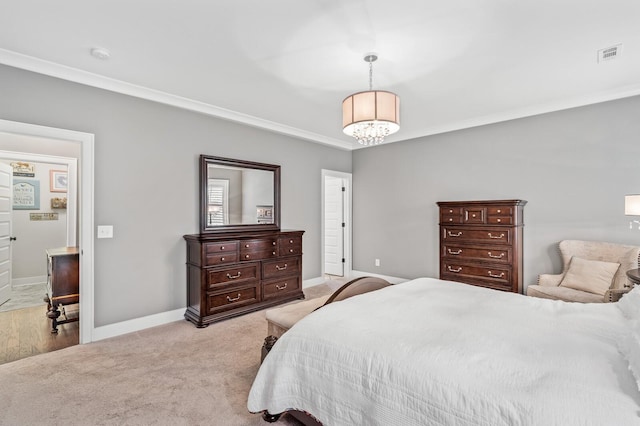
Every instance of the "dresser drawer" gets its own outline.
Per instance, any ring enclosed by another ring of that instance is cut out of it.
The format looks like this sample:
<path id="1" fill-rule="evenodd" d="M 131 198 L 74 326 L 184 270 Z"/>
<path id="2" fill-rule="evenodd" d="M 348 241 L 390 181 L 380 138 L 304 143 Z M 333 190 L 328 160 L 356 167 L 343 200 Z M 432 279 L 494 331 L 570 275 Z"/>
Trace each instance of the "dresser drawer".
<path id="1" fill-rule="evenodd" d="M 454 227 L 442 226 L 442 235 L 443 241 L 451 242 L 456 241 L 488 243 L 499 244 L 511 244 L 513 236 L 513 229 L 492 228 L 486 227 L 481 228 L 465 227 Z"/>
<path id="2" fill-rule="evenodd" d="M 278 259 L 277 261 L 267 261 L 263 262 L 262 277 L 265 279 L 295 275 L 301 275 L 301 256 L 291 257 Z"/>
<path id="3" fill-rule="evenodd" d="M 277 252 L 275 248 L 268 249 L 257 251 L 247 251 L 241 252 L 240 261 L 246 261 L 257 260 L 273 258 L 277 257 Z"/>
<path id="4" fill-rule="evenodd" d="M 260 277 L 260 264 L 256 262 L 250 263 L 242 263 L 230 268 L 220 269 L 212 269 L 207 271 L 207 286 L 210 289 L 224 285 L 244 283 L 248 280 L 258 280 Z"/>
<path id="5" fill-rule="evenodd" d="M 462 208 L 458 207 L 457 208 L 451 207 L 453 208 L 440 208 L 440 224 L 444 224 L 448 223 L 461 224 L 463 223 L 463 213 Z"/>
<path id="6" fill-rule="evenodd" d="M 238 241 L 228 241 L 224 242 L 220 242 L 204 243 L 204 250 L 206 255 L 214 254 L 224 252 L 233 252 L 237 251 L 238 247 Z"/>
<path id="7" fill-rule="evenodd" d="M 212 266 L 237 262 L 238 260 L 238 241 L 227 241 L 225 242 L 218 242 L 206 243 L 203 245 L 203 249 L 205 257 L 205 266 Z"/>
<path id="8" fill-rule="evenodd" d="M 507 246 L 484 246 L 480 247 L 476 246 L 468 246 L 456 244 L 450 244 L 444 243 L 442 246 L 442 258 L 471 260 L 477 260 L 487 262 L 491 262 L 511 264 L 513 257 L 513 251 L 511 247 Z"/>
<path id="9" fill-rule="evenodd" d="M 506 286 L 510 286 L 511 278 L 511 269 L 509 266 L 497 265 L 490 266 L 469 264 L 460 262 L 454 262 L 443 260 L 441 267 L 441 279 L 452 279 L 447 277 L 457 277 L 453 280 L 459 281 L 459 278 L 475 278 L 490 283 Z"/>
<path id="10" fill-rule="evenodd" d="M 471 208 L 464 208 L 464 223 L 469 224 L 485 224 L 485 208 L 481 207 L 473 207 Z"/>
<path id="11" fill-rule="evenodd" d="M 299 275 L 286 278 L 264 281 L 263 284 L 263 299 L 265 300 L 283 297 L 293 292 L 297 292 L 301 289 Z"/>
<path id="12" fill-rule="evenodd" d="M 298 255 L 302 254 L 302 236 L 292 236 L 290 237 L 285 237 L 279 238 L 278 244 L 279 252 L 280 256 L 294 255 Z"/>
<path id="13" fill-rule="evenodd" d="M 259 285 L 256 281 L 253 285 L 220 292 L 207 292 L 207 314 L 209 315 L 253 304 L 260 301 L 260 289 Z"/>
<path id="14" fill-rule="evenodd" d="M 234 263 L 238 261 L 238 256 L 237 252 L 228 252 L 226 253 L 218 253 L 209 255 L 209 254 L 206 255 L 205 266 L 213 266 Z"/>
<path id="15" fill-rule="evenodd" d="M 264 239 L 244 240 L 240 242 L 240 250 L 241 254 L 244 252 L 256 251 L 275 250 L 277 249 L 277 238 L 267 238 L 269 239 Z"/>

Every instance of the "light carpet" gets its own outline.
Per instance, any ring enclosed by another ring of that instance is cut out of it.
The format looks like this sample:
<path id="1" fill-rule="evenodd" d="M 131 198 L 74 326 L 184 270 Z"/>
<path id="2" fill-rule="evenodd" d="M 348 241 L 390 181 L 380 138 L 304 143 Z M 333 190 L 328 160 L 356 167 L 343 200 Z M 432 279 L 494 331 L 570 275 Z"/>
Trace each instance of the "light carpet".
<path id="1" fill-rule="evenodd" d="M 239 426 L 266 425 L 261 416 L 247 412 L 246 403 L 249 390 L 260 364 L 261 349 L 267 328 L 264 310 L 198 329 L 185 320 L 89 344 L 76 346 L 5 364 L 0 366 L 0 425 L 170 425 L 210 425 Z M 312 298 L 327 294 L 340 286 L 340 281 L 331 281 L 305 290 L 306 298 Z M 298 425 L 297 421 L 284 415 L 277 424 L 286 425 Z"/>

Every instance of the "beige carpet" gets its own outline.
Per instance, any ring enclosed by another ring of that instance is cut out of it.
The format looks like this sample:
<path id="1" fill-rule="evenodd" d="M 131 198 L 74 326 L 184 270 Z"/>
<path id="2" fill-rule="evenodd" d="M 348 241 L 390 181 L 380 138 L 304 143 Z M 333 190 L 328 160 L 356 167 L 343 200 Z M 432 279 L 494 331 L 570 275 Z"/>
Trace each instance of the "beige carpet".
<path id="1" fill-rule="evenodd" d="M 265 311 L 260 311 L 198 329 L 185 320 L 89 344 L 76 346 L 5 364 L 0 366 L 0 425 L 205 425 L 244 426 L 268 424 L 260 416 L 249 413 L 246 408 L 246 401 L 251 384 L 259 367 L 261 347 L 266 333 Z M 329 293 L 340 285 L 336 280 L 304 290 L 308 299 Z M 299 424 L 294 420 L 285 416 L 276 424 L 285 425 Z"/>

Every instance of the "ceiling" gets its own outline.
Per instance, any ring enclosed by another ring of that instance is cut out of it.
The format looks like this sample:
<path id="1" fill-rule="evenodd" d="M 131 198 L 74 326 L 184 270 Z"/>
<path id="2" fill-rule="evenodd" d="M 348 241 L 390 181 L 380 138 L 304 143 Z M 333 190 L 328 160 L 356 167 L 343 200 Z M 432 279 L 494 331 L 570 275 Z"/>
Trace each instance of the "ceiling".
<path id="1" fill-rule="evenodd" d="M 349 150 L 359 146 L 341 131 L 341 101 L 351 93 L 368 89 L 369 68 L 363 57 L 373 51 L 379 55 L 373 71 L 373 89 L 394 91 L 401 99 L 401 130 L 386 140 L 392 142 L 640 94 L 640 2 L 633 0 L 495 0 L 473 1 L 393 0 L 172 0 L 4 0 L 0 20 L 0 63 L 173 105 Z M 597 50 L 621 44 L 615 59 L 598 63 Z M 89 54 L 94 46 L 110 51 L 109 60 L 99 60 Z"/>

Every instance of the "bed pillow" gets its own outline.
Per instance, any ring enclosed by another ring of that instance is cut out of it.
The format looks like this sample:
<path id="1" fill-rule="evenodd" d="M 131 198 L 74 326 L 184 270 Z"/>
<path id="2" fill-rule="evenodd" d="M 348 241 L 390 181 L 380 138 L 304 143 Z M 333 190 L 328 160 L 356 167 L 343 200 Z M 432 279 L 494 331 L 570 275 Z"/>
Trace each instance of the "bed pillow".
<path id="1" fill-rule="evenodd" d="M 623 295 L 621 299 L 617 302 L 615 304 L 629 320 L 640 320 L 640 286 L 634 286 L 634 288 L 629 292 Z"/>
<path id="2" fill-rule="evenodd" d="M 610 288 L 615 274 L 621 264 L 617 263 L 589 260 L 583 259 L 575 256 L 571 258 L 569 268 L 559 286 L 570 288 L 604 296 L 605 292 Z"/>

